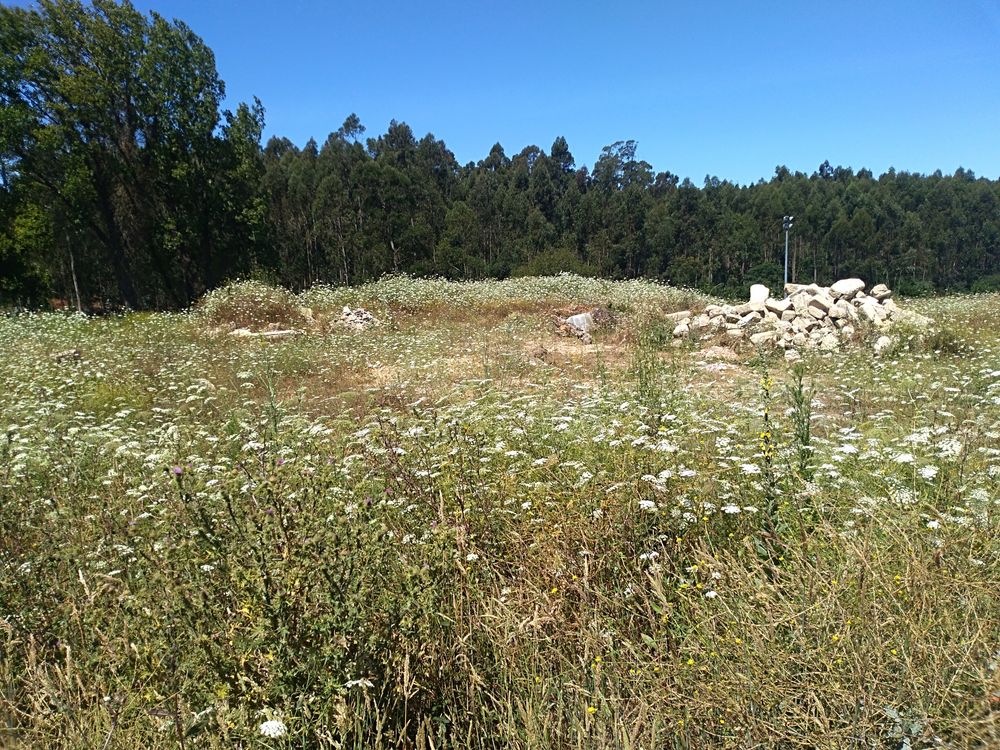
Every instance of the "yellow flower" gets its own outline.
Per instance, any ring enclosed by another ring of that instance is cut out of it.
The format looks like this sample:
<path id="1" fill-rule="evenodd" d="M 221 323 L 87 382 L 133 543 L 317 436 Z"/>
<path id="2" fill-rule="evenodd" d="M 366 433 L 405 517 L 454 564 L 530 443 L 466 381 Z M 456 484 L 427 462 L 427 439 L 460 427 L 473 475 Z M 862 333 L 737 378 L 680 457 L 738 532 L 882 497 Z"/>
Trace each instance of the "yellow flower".
<path id="1" fill-rule="evenodd" d="M 586 710 L 588 714 L 592 715 L 596 713 L 597 712 L 597 708 L 593 706 L 588 706 Z"/>

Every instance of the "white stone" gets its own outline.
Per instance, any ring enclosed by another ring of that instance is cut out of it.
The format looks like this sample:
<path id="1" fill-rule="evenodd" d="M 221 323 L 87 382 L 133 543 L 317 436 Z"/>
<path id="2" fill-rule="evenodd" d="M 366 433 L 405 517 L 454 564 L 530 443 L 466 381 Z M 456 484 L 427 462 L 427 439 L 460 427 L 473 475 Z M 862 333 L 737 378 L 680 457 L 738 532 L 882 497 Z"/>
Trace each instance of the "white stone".
<path id="1" fill-rule="evenodd" d="M 763 303 L 770 297 L 770 291 L 768 287 L 762 284 L 753 284 L 750 288 L 750 294 L 749 301 L 752 303 Z"/>
<path id="2" fill-rule="evenodd" d="M 876 284 L 870 291 L 870 295 L 880 301 L 884 301 L 892 297 L 892 292 L 886 284 Z"/>
<path id="3" fill-rule="evenodd" d="M 779 315 L 787 311 L 791 308 L 792 304 L 789 299 L 776 300 L 772 298 L 768 298 L 764 303 L 767 310 Z"/>
<path id="4" fill-rule="evenodd" d="M 840 343 L 838 338 L 832 334 L 826 334 L 820 341 L 820 349 L 827 351 L 832 351 L 838 348 Z"/>
<path id="5" fill-rule="evenodd" d="M 822 308 L 822 307 L 810 305 L 807 309 L 808 314 L 813 318 L 817 320 L 820 320 L 827 317 L 827 311 Z"/>
<path id="6" fill-rule="evenodd" d="M 834 299 L 824 292 L 819 292 L 810 299 L 808 304 L 810 308 L 816 308 L 821 310 L 825 313 L 831 309 L 835 303 Z"/>
<path id="7" fill-rule="evenodd" d="M 875 354 L 880 356 L 888 349 L 892 346 L 892 340 L 889 336 L 883 335 L 878 338 L 873 347 Z"/>
<path id="8" fill-rule="evenodd" d="M 859 292 L 864 290 L 866 285 L 863 280 L 857 278 L 841 279 L 834 283 L 830 288 L 830 292 L 831 296 L 837 299 L 851 299 Z"/>
<path id="9" fill-rule="evenodd" d="M 691 311 L 687 310 L 684 310 L 672 313 L 664 315 L 665 319 L 674 322 L 678 322 L 691 317 L 692 315 Z M 567 319 L 568 322 L 571 319 Z"/>
<path id="10" fill-rule="evenodd" d="M 673 330 L 673 336 L 678 338 L 688 336 L 690 330 L 687 319 L 677 324 Z"/>
<path id="11" fill-rule="evenodd" d="M 745 328 L 760 321 L 762 317 L 759 312 L 748 312 L 737 324 L 739 328 Z"/>
<path id="12" fill-rule="evenodd" d="M 865 301 L 861 307 L 861 312 L 863 316 L 873 323 L 879 323 L 886 317 L 886 313 L 879 304 L 872 302 Z"/>
<path id="13" fill-rule="evenodd" d="M 565 319 L 565 322 L 571 326 L 585 333 L 589 333 L 593 328 L 595 323 L 592 313 L 587 312 L 571 316 Z"/>
<path id="14" fill-rule="evenodd" d="M 774 342 L 777 337 L 777 333 L 773 331 L 761 331 L 750 336 L 750 341 L 755 345 L 761 345 Z"/>
<path id="15" fill-rule="evenodd" d="M 763 302 L 753 301 L 733 307 L 733 311 L 737 314 L 742 316 L 750 312 L 764 313 L 766 309 Z"/>

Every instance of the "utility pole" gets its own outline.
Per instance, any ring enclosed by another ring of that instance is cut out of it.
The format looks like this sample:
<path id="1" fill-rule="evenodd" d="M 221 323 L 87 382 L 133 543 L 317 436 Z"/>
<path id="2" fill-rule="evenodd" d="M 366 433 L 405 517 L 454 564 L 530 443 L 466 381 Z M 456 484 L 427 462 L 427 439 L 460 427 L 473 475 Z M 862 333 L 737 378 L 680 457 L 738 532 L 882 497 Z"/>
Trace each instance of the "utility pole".
<path id="1" fill-rule="evenodd" d="M 784 283 L 788 284 L 788 254 L 789 232 L 793 226 L 794 216 L 790 215 L 785 215 L 783 218 L 783 226 L 785 233 L 785 247 L 784 270 Z"/>

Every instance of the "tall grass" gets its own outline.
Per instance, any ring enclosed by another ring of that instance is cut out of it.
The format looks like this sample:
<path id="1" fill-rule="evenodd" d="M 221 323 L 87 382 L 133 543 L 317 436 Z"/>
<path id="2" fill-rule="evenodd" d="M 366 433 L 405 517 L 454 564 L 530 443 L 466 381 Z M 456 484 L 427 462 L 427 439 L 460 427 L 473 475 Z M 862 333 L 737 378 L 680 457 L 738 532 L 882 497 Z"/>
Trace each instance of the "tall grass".
<path id="1" fill-rule="evenodd" d="M 652 285 L 561 278 L 463 284 L 392 279 L 355 290 L 313 290 L 296 299 L 255 287 L 251 296 L 283 299 L 281 310 L 362 305 L 430 311 L 420 320 L 353 333 L 334 330 L 274 344 L 208 337 L 202 331 L 229 319 L 211 299 L 192 314 L 95 319 L 47 315 L 0 320 L 2 406 L 0 450 L 0 736 L 8 747 L 165 748 L 988 748 L 1000 746 L 1000 345 L 997 295 L 921 301 L 920 308 L 953 331 L 958 347 L 910 347 L 877 361 L 864 349 L 806 359 L 796 370 L 777 359 L 739 362 L 723 373 L 705 369 L 687 347 L 673 348 L 657 333 L 654 310 L 696 303 L 687 293 Z M 553 338 L 543 306 L 579 303 L 615 306 L 629 336 L 603 336 L 590 348 Z M 450 316 L 458 305 L 511 310 L 511 316 Z M 240 286 L 219 294 L 234 311 L 248 306 Z M 537 342 L 563 354 L 540 364 L 529 352 Z M 73 346 L 81 359 L 57 362 L 50 354 Z"/>

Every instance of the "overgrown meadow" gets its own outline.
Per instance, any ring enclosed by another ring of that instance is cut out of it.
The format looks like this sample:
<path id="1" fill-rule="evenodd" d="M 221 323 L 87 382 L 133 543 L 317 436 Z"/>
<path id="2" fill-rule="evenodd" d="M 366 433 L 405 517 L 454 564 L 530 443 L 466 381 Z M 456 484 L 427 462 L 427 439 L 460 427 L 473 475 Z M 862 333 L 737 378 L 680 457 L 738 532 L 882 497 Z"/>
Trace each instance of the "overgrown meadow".
<path id="1" fill-rule="evenodd" d="M 730 359 L 706 358 L 694 340 L 674 347 L 662 314 L 708 302 L 695 293 L 644 282 L 602 282 L 566 276 L 463 284 L 395 278 L 352 289 L 315 288 L 299 296 L 249 283 L 218 290 L 188 313 L 89 318 L 61 313 L 0 318 L 0 745 L 18 748 L 624 748 L 997 748 L 1000 733 L 1000 295 L 982 295 L 900 302 L 937 320 L 930 334 L 900 333 L 891 354 L 877 359 L 867 345 L 790 365 L 774 354 L 743 349 Z M 586 304 L 605 305 L 618 319 L 589 345 L 555 336 L 551 310 Z M 277 342 L 236 338 L 227 329 L 268 325 L 309 327 L 309 333 Z M 356 333 L 331 324 L 344 305 L 366 307 L 380 324 Z"/>

